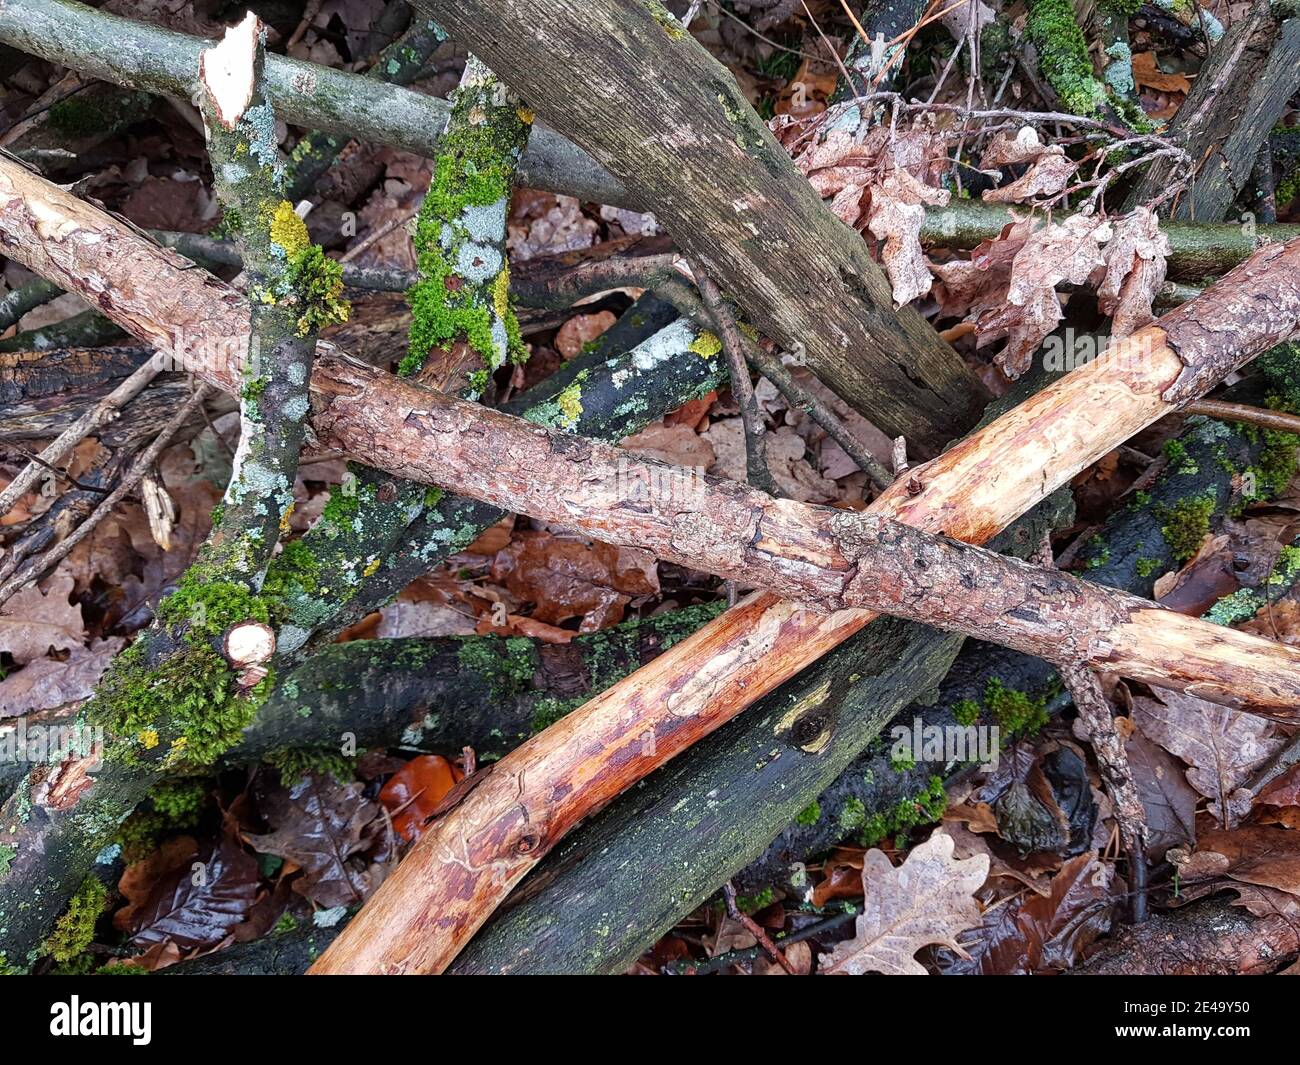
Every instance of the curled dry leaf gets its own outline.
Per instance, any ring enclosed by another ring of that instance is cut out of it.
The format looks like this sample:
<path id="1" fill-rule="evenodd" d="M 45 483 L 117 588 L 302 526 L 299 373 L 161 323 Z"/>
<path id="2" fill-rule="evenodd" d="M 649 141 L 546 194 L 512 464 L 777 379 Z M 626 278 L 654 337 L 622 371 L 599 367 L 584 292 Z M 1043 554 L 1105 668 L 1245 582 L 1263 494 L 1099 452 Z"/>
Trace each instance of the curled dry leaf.
<path id="1" fill-rule="evenodd" d="M 0 718 L 59 707 L 88 698 L 93 692 L 95 685 L 125 642 L 120 636 L 98 641 L 89 648 L 74 647 L 65 662 L 47 658 L 35 659 L 0 682 Z"/>
<path id="2" fill-rule="evenodd" d="M 891 283 L 895 304 L 900 306 L 928 292 L 932 283 L 932 276 L 920 242 L 920 232 L 924 217 L 924 204 L 946 206 L 951 194 L 946 190 L 930 188 L 911 176 L 906 170 L 896 169 L 883 183 L 871 189 L 868 228 L 873 235 L 884 242 L 881 252 L 881 261 Z"/>
<path id="3" fill-rule="evenodd" d="M 1115 232 L 1105 252 L 1105 275 L 1098 290 L 1099 307 L 1103 313 L 1112 316 L 1112 339 L 1123 338 L 1153 321 L 1152 302 L 1165 281 L 1167 257 L 1170 251 L 1168 237 L 1160 230 L 1158 217 L 1146 207 L 1139 207 L 1115 222 Z"/>
<path id="4" fill-rule="evenodd" d="M 858 975 L 870 973 L 925 975 L 927 970 L 913 957 L 919 948 L 939 944 L 965 956 L 956 936 L 980 923 L 981 913 L 973 894 L 983 885 L 989 870 L 989 858 L 981 854 L 961 861 L 953 857 L 954 842 L 946 831 L 939 827 L 928 840 L 911 850 L 902 866 L 895 868 L 883 852 L 874 848 L 865 854 L 862 875 L 865 898 L 863 911 L 856 921 L 856 935 L 820 957 L 822 973 Z"/>
<path id="5" fill-rule="evenodd" d="M 1028 163 L 1030 167 L 1021 177 L 999 188 L 986 190 L 982 195 L 983 201 L 993 203 L 1024 203 L 1034 199 L 1054 196 L 1064 190 L 1077 170 L 1077 164 L 1068 158 L 1060 145 L 1044 145 L 1033 128 L 1025 126 L 1012 138 L 1003 133 L 995 138 L 982 157 L 982 164 L 985 168 Z"/>
<path id="6" fill-rule="evenodd" d="M 1105 218 L 1076 214 L 1059 223 L 1048 223 L 1031 234 L 1013 259 L 1005 306 L 980 317 L 979 347 L 1006 336 L 1009 344 L 994 360 L 1008 377 L 1016 379 L 1029 368 L 1034 353 L 1063 317 L 1060 301 L 1055 291 L 1057 284 L 1085 285 L 1093 273 L 1106 265 L 1100 247 L 1110 236 L 1111 226 Z"/>

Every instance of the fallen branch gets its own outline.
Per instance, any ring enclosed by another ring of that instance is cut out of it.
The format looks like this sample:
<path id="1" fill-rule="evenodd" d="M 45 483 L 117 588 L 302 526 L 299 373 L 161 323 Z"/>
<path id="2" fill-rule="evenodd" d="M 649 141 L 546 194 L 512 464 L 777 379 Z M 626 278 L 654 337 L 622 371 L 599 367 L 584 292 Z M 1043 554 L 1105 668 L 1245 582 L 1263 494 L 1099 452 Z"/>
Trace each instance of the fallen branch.
<path id="1" fill-rule="evenodd" d="M 754 326 L 785 348 L 805 353 L 807 366 L 840 396 L 891 435 L 906 435 L 915 454 L 932 455 L 977 419 L 983 388 L 961 359 L 911 306 L 895 310 L 890 285 L 861 237 L 834 216 L 760 119 L 729 72 L 660 7 L 627 0 L 593 0 L 580 6 L 561 0 L 535 0 L 525 21 L 509 0 L 423 0 L 413 6 L 434 18 L 506 79 L 543 117 L 583 146 L 626 185 L 672 234 L 680 249 L 738 303 Z M 690 79 L 664 78 L 663 70 L 692 70 Z M 626 104 L 614 115 L 607 104 L 614 91 Z"/>
<path id="2" fill-rule="evenodd" d="M 182 99 L 190 99 L 197 88 L 198 53 L 212 42 L 109 14 L 70 0 L 7 0 L 0 8 L 0 42 L 115 84 Z M 284 120 L 312 129 L 387 145 L 433 158 L 450 107 L 443 100 L 379 80 L 273 54 L 267 60 L 270 103 Z M 580 149 L 555 133 L 539 128 L 520 167 L 521 183 L 602 203 L 636 207 L 623 187 Z"/>
<path id="3" fill-rule="evenodd" d="M 1264 252 L 1215 289 L 1112 350 L 911 475 L 876 506 L 878 511 L 983 540 L 1034 499 L 1179 402 L 1294 329 L 1300 298 L 1290 260 L 1300 249 L 1278 247 Z M 577 819 L 607 800 L 621 785 L 680 750 L 871 619 L 863 613 L 820 618 L 763 596 L 738 607 L 650 667 L 570 717 L 543 744 L 553 772 L 562 768 L 566 739 L 598 727 L 610 738 L 602 758 L 610 764 L 645 735 L 654 735 L 658 754 L 638 756 L 621 779 L 598 776 L 551 808 L 536 810 L 535 823 L 548 826 L 516 851 L 508 838 L 501 878 L 478 887 L 495 900 Z M 240 302 L 210 279 L 183 269 L 103 215 L 0 160 L 1 231 L 12 254 L 52 278 L 84 291 L 88 271 L 115 282 L 103 296 L 116 320 L 195 362 L 194 369 L 228 390 L 236 385 L 228 345 L 213 348 L 211 340 L 242 335 Z M 404 441 L 425 449 L 424 433 L 457 437 L 459 421 L 505 433 L 545 468 L 555 462 L 552 441 L 564 452 L 574 446 L 533 429 L 516 431 L 509 420 L 427 392 L 328 354 L 317 360 L 317 429 L 340 443 L 355 432 L 361 452 L 401 450 Z M 426 840 L 471 811 L 492 809 L 494 796 L 517 812 L 519 795 L 507 781 L 511 759 L 528 763 L 538 754 L 532 743 L 501 763 Z M 437 456 L 402 454 L 393 471 L 406 476 L 429 473 L 451 485 L 464 484 L 464 469 L 444 469 Z M 487 913 L 481 901 L 462 899 L 458 931 L 431 950 L 445 958 Z M 1218 323 L 1217 337 L 1231 336 L 1240 348 L 1197 350 L 1199 323 Z M 693 679 L 670 699 L 641 701 L 657 677 Z M 1051 460 L 1008 467 L 1001 459 L 1011 445 Z M 629 722 L 620 705 L 629 684 L 643 709 Z M 113 262 L 103 262 L 102 243 L 108 229 L 113 232 Z M 716 488 L 730 508 L 746 493 Z M 146 295 L 131 282 L 142 273 L 152 282 Z M 779 657 L 772 651 L 778 632 L 789 642 Z M 385 412 L 374 410 L 379 394 L 392 401 Z M 32 204 L 41 204 L 41 230 L 30 212 Z M 1255 295 L 1267 290 L 1269 306 L 1259 307 Z M 555 501 L 549 498 L 538 512 L 551 514 Z M 165 323 L 198 321 L 195 330 Z M 1141 614 L 1164 616 L 1166 612 L 1143 608 Z M 545 789 L 545 772 L 532 779 Z"/>

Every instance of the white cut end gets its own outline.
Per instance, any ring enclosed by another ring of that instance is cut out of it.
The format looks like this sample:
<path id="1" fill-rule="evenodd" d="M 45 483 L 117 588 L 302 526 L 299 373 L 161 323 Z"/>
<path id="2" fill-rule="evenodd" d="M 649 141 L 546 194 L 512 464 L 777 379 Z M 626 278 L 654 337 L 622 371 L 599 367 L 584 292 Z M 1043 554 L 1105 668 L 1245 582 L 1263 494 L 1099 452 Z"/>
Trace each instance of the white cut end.
<path id="1" fill-rule="evenodd" d="M 220 122 L 228 129 L 233 129 L 251 103 L 255 86 L 255 65 L 262 24 L 250 10 L 241 23 L 227 29 L 221 43 L 200 53 L 200 78 Z"/>
<path id="2" fill-rule="evenodd" d="M 226 632 L 224 644 L 224 653 L 228 662 L 235 668 L 254 666 L 269 660 L 274 653 L 276 645 L 275 634 L 269 625 L 250 621 L 233 624 Z"/>

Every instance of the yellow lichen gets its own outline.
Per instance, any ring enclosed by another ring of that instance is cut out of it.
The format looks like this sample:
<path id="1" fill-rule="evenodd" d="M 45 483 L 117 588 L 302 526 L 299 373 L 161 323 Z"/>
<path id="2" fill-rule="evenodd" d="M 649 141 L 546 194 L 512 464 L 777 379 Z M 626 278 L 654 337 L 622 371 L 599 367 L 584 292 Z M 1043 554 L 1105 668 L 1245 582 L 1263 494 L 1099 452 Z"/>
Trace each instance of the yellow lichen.
<path id="1" fill-rule="evenodd" d="M 309 246 L 310 238 L 305 224 L 288 201 L 283 200 L 276 206 L 270 225 L 271 240 L 276 244 L 288 255 L 292 255 L 303 250 Z"/>
<path id="2" fill-rule="evenodd" d="M 159 735 L 156 729 L 149 728 L 140 731 L 139 736 L 140 742 L 145 749 L 151 749 L 157 746 L 159 742 Z"/>
<path id="3" fill-rule="evenodd" d="M 688 349 L 703 358 L 710 359 L 714 357 L 720 352 L 722 347 L 720 339 L 713 333 L 709 331 L 703 331 L 688 345 Z"/>

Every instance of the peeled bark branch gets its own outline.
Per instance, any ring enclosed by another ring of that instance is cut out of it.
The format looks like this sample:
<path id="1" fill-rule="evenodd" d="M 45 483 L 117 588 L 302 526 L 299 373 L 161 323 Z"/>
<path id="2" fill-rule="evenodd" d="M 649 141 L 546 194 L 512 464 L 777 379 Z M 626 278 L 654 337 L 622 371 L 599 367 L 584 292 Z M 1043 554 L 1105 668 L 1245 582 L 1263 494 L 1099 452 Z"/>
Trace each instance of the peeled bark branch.
<path id="1" fill-rule="evenodd" d="M 497 900 L 570 825 L 629 783 L 719 724 L 872 619 L 864 612 L 817 617 L 765 596 L 738 607 L 634 677 L 548 731 L 546 744 L 529 744 L 498 765 L 425 840 L 436 840 L 467 815 L 504 817 L 505 838 L 479 840 L 498 863 L 492 880 L 479 880 L 462 867 L 446 884 L 468 876 L 446 936 L 424 944 L 424 965 L 441 966 Z M 1118 442 L 1174 408 L 1161 396 L 1185 368 L 1169 341 L 1196 327 L 1198 313 L 1240 347 L 1209 360 L 1222 374 L 1294 331 L 1300 308 L 1300 277 L 1292 264 L 1300 246 L 1268 249 L 1215 289 L 1097 359 L 927 465 L 877 502 L 876 512 L 979 541 Z M 86 205 L 0 159 L 0 234 L 12 254 L 59 282 L 85 292 L 93 275 L 108 314 L 177 355 L 189 354 L 194 369 L 230 391 L 237 379 L 239 347 L 212 347 L 213 339 L 243 336 L 245 311 L 235 295 L 195 270 L 182 270 L 162 252 Z M 456 435 L 457 421 L 500 429 L 548 466 L 556 453 L 589 445 L 511 427 L 508 419 L 435 395 L 331 355 L 317 361 L 317 426 L 326 438 L 357 433 L 363 453 L 379 450 L 400 475 L 447 474 L 449 484 L 463 484 L 464 470 L 445 470 L 435 455 L 392 455 L 406 442 L 423 451 L 423 433 Z M 533 828 L 518 837 L 517 813 L 568 776 L 568 739 L 605 736 L 600 760 L 610 767 L 631 756 L 613 776 L 597 774 L 558 803 L 533 810 Z M 693 682 L 667 699 L 653 695 L 655 685 L 686 676 Z M 525 795 L 514 788 L 511 765 L 534 765 Z M 1253 298 L 1264 290 L 1272 301 L 1271 314 L 1261 314 Z M 400 927 L 389 926 L 375 945 L 402 940 Z M 639 692 L 630 719 L 624 708 L 628 692 Z M 1004 456 L 1014 447 L 1025 462 L 1008 466 Z M 379 395 L 391 401 L 387 415 L 374 410 Z M 498 484 L 488 493 L 496 497 L 510 486 Z M 734 505 L 737 492 L 717 490 Z M 438 854 L 422 846 L 415 855 Z M 653 738 L 655 755 L 642 742 Z"/>

